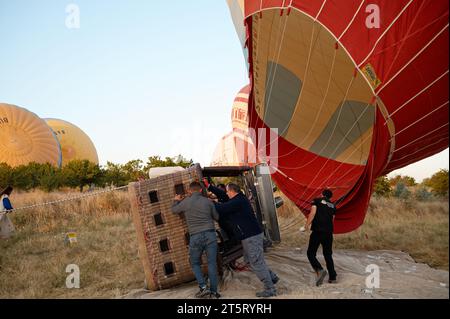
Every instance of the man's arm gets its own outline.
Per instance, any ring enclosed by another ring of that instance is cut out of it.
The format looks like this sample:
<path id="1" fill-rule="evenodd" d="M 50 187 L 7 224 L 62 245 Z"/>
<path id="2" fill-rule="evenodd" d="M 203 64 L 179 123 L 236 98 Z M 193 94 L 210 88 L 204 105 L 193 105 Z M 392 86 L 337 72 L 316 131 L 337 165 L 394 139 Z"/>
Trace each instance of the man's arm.
<path id="1" fill-rule="evenodd" d="M 220 201 L 224 201 L 225 202 L 229 200 L 229 198 L 225 191 L 224 191 L 221 189 L 212 185 L 209 185 L 208 190 L 214 194 Z"/>
<path id="2" fill-rule="evenodd" d="M 314 218 L 317 211 L 317 206 L 313 205 L 311 208 L 310 214 L 308 216 L 307 221 L 305 227 L 306 230 L 309 230 L 312 222 Z"/>
<path id="3" fill-rule="evenodd" d="M 176 195 L 178 196 L 175 196 L 174 202 L 171 209 L 173 213 L 179 214 L 180 213 L 184 212 L 187 208 L 187 201 L 186 199 L 182 199 L 181 195 Z"/>
<path id="4" fill-rule="evenodd" d="M 239 209 L 239 202 L 235 200 L 231 200 L 224 203 L 216 203 L 214 204 L 216 209 L 220 216 L 221 215 L 225 215 L 232 214 L 238 211 Z"/>

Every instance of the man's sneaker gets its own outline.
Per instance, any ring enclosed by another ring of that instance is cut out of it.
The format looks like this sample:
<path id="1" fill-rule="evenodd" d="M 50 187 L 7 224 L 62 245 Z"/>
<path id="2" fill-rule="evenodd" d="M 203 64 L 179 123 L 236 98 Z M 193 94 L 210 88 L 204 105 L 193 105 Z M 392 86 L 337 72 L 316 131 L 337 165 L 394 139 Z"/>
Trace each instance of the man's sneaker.
<path id="1" fill-rule="evenodd" d="M 279 282 L 280 278 L 276 275 L 274 275 L 274 277 L 272 279 L 273 284 L 277 284 Z"/>
<path id="2" fill-rule="evenodd" d="M 209 297 L 211 299 L 217 299 L 221 298 L 221 295 L 217 292 L 210 292 Z"/>
<path id="3" fill-rule="evenodd" d="M 266 298 L 275 296 L 277 295 L 276 290 L 265 290 L 261 292 L 257 292 L 256 295 L 256 297 L 262 298 Z"/>
<path id="4" fill-rule="evenodd" d="M 337 279 L 335 277 L 334 279 L 330 279 L 329 278 L 328 283 L 332 284 L 337 283 Z"/>
<path id="5" fill-rule="evenodd" d="M 196 298 L 202 298 L 206 296 L 211 293 L 209 289 L 206 287 L 201 287 L 200 289 L 195 295 Z"/>
<path id="6" fill-rule="evenodd" d="M 322 285 L 323 281 L 327 274 L 327 271 L 325 270 L 319 270 L 317 274 L 316 286 L 318 286 Z"/>

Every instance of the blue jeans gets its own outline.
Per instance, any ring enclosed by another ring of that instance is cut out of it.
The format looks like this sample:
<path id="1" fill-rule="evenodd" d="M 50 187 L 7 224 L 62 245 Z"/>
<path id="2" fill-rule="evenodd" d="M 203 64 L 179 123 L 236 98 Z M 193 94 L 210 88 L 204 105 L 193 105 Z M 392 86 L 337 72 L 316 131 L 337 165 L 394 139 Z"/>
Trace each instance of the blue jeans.
<path id="1" fill-rule="evenodd" d="M 210 284 L 210 288 L 211 292 L 217 292 L 218 283 L 217 266 L 217 250 L 218 248 L 216 234 L 214 230 L 205 231 L 191 235 L 190 237 L 189 250 L 190 260 L 191 266 L 195 276 L 200 288 L 206 287 L 206 282 L 201 269 L 201 258 L 204 251 L 206 251 L 208 264 L 208 273 Z"/>

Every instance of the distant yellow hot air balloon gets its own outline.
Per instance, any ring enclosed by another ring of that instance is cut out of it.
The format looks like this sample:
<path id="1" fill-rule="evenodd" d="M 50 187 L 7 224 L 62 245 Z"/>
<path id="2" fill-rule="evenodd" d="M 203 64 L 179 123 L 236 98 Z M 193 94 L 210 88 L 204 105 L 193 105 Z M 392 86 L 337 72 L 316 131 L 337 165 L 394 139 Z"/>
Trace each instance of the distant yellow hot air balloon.
<path id="1" fill-rule="evenodd" d="M 47 123 L 51 128 L 57 137 L 61 145 L 62 153 L 62 166 L 73 160 L 88 160 L 91 162 L 98 164 L 99 162 L 97 152 L 95 147 L 89 136 L 78 127 L 73 124 L 63 120 L 57 119 L 45 119 Z"/>
<path id="2" fill-rule="evenodd" d="M 41 119 L 35 114 L 23 108 L 13 105 L 0 103 L 0 162 L 4 162 L 13 167 L 21 165 L 25 165 L 31 162 L 44 163 L 49 163 L 56 166 L 61 166 L 61 149 L 57 139 L 45 121 Z"/>

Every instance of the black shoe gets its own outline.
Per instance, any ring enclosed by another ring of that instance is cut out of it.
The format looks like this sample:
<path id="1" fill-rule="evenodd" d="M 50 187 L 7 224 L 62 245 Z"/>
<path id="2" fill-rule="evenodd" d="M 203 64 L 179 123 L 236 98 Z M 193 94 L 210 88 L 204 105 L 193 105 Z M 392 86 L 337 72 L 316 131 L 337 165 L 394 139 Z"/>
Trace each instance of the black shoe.
<path id="1" fill-rule="evenodd" d="M 221 298 L 221 295 L 217 292 L 210 292 L 209 297 L 211 299 L 217 299 Z"/>
<path id="2" fill-rule="evenodd" d="M 277 295 L 276 290 L 272 289 L 274 290 L 265 290 L 261 292 L 257 292 L 255 297 L 264 298 L 272 297 Z"/>
<path id="3" fill-rule="evenodd" d="M 211 293 L 209 289 L 206 287 L 202 287 L 195 295 L 196 298 L 203 298 Z"/>
<path id="4" fill-rule="evenodd" d="M 325 270 L 319 270 L 318 273 L 318 277 L 316 281 L 316 286 L 318 286 L 322 285 L 323 281 L 327 274 L 327 271 Z"/>
<path id="5" fill-rule="evenodd" d="M 328 283 L 332 284 L 337 283 L 337 281 L 336 274 L 334 277 L 330 277 L 329 275 Z"/>
<path id="6" fill-rule="evenodd" d="M 280 279 L 276 274 L 273 279 L 272 277 L 272 280 L 273 284 L 277 284 L 279 281 Z"/>

